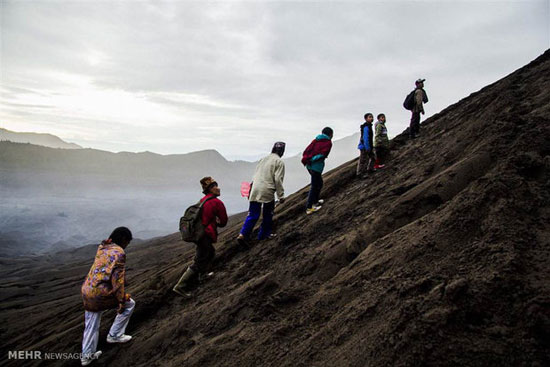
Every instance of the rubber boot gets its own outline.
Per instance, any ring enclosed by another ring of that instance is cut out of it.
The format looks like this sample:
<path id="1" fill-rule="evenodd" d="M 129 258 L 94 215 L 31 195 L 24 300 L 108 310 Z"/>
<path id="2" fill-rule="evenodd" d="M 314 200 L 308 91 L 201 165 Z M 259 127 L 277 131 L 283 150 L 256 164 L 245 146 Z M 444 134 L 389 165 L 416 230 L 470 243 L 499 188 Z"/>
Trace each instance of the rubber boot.
<path id="1" fill-rule="evenodd" d="M 173 288 L 172 290 L 176 293 L 184 297 L 190 297 L 191 295 L 188 291 L 190 284 L 191 280 L 195 277 L 195 272 L 192 268 L 188 267 L 184 274 L 181 277 L 178 282 Z"/>

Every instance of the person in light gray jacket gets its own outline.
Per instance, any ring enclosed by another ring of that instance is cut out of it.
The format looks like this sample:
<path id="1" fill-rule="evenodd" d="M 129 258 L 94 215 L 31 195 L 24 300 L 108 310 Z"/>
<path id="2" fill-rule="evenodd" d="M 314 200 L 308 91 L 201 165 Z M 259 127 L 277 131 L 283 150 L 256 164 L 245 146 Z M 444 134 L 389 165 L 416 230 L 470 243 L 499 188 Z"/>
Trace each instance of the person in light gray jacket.
<path id="1" fill-rule="evenodd" d="M 248 240 L 262 212 L 263 217 L 258 236 L 258 240 L 261 240 L 274 237 L 272 233 L 273 216 L 275 204 L 275 193 L 282 204 L 285 201 L 283 183 L 285 171 L 285 166 L 282 159 L 285 149 L 285 142 L 276 142 L 272 149 L 272 153 L 259 161 L 254 174 L 249 197 L 249 210 L 248 215 L 244 223 L 237 240 L 242 249 L 248 249 L 250 246 Z"/>

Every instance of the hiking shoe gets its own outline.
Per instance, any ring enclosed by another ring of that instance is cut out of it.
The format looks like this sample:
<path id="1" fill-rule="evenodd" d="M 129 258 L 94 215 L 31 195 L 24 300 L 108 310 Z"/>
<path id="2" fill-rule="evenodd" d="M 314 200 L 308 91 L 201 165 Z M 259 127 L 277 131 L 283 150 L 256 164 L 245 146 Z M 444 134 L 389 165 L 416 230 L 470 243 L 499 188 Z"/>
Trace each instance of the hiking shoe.
<path id="1" fill-rule="evenodd" d="M 309 215 L 321 209 L 321 206 L 314 206 L 311 208 L 306 209 L 306 214 Z"/>
<path id="2" fill-rule="evenodd" d="M 82 357 L 81 360 L 81 365 L 83 366 L 87 366 L 91 364 L 92 362 L 100 357 L 102 353 L 102 351 L 95 351 L 97 352 L 90 354 L 92 355 Z"/>
<path id="3" fill-rule="evenodd" d="M 121 335 L 117 337 L 115 336 L 111 336 L 109 333 L 107 337 L 107 342 L 110 343 L 124 343 L 129 342 L 132 338 L 132 336 L 124 334 Z"/>

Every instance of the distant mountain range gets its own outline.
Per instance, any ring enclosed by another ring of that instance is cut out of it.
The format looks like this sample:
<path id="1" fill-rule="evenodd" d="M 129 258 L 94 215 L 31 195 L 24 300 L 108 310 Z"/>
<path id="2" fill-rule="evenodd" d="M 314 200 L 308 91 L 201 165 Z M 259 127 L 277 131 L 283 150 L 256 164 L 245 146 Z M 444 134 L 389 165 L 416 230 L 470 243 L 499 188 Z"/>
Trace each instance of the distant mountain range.
<path id="1" fill-rule="evenodd" d="M 0 141 L 9 141 L 17 143 L 27 143 L 44 146 L 52 148 L 71 149 L 81 149 L 82 147 L 76 144 L 72 143 L 68 143 L 64 141 L 55 135 L 49 134 L 29 132 L 17 132 L 11 131 L 0 127 Z"/>
<path id="2" fill-rule="evenodd" d="M 133 230 L 135 237 L 144 239 L 167 234 L 177 230 L 177 223 L 184 209 L 201 198 L 200 177 L 213 176 L 219 183 L 222 190 L 222 199 L 230 213 L 247 211 L 248 201 L 240 196 L 240 183 L 252 179 L 256 162 L 229 161 L 215 150 L 205 150 L 186 154 L 162 155 L 149 152 L 135 153 L 123 152 L 115 153 L 92 149 L 55 149 L 43 146 L 2 141 L 0 145 L 0 194 L 3 199 L 0 203 L 0 247 L 12 255 L 44 252 L 83 245 L 104 238 L 116 225 L 127 225 Z M 309 175 L 300 162 L 301 154 L 286 158 L 285 190 L 288 195 L 309 184 Z M 358 134 L 334 142 L 334 147 L 327 161 L 327 171 L 357 156 L 356 144 Z"/>

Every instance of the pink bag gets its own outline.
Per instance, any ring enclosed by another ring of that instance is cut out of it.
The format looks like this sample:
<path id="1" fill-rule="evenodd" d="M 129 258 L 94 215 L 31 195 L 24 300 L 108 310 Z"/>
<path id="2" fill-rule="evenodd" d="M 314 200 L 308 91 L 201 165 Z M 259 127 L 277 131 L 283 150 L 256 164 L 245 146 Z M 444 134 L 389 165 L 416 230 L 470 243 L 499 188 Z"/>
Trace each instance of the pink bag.
<path id="1" fill-rule="evenodd" d="M 242 182 L 240 192 L 241 190 L 241 196 L 244 197 L 248 198 L 250 194 L 251 184 L 252 183 L 246 182 Z"/>

